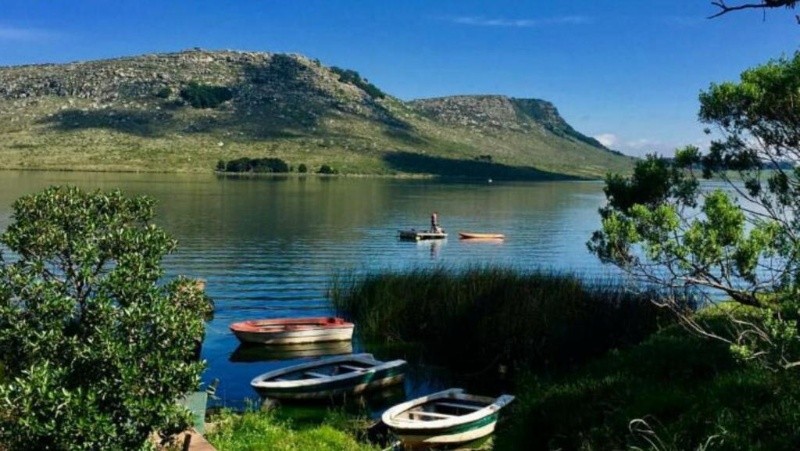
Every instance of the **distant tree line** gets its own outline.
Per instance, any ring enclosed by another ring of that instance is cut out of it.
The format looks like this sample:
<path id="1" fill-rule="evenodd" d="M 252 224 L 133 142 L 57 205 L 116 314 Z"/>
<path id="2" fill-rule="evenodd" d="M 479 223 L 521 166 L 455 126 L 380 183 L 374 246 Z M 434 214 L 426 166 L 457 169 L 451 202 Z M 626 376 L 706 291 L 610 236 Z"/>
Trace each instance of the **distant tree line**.
<path id="1" fill-rule="evenodd" d="M 352 84 L 358 87 L 367 93 L 370 97 L 377 98 L 383 98 L 387 95 L 366 79 L 362 78 L 358 72 L 353 70 L 340 68 L 333 65 L 330 69 L 339 76 L 339 80 L 343 82 Z"/>
<path id="2" fill-rule="evenodd" d="M 216 171 L 235 173 L 288 173 L 293 171 L 293 167 L 280 158 L 252 158 L 244 157 L 238 159 L 227 161 L 219 160 L 216 167 Z M 323 164 L 316 172 L 320 174 L 338 174 L 339 171 L 327 164 Z M 309 167 L 305 164 L 299 164 L 297 168 L 297 173 L 305 173 L 309 172 Z"/>

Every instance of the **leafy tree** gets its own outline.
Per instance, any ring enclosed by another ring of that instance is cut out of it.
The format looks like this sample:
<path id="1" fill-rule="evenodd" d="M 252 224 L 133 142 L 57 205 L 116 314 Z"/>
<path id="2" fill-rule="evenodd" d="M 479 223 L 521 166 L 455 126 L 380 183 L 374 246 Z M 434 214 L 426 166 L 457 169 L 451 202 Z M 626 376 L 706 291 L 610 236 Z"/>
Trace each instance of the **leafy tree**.
<path id="1" fill-rule="evenodd" d="M 323 174 L 338 174 L 338 171 L 332 167 L 326 164 L 323 164 L 316 173 Z"/>
<path id="2" fill-rule="evenodd" d="M 74 187 L 52 187 L 42 192 L 21 198 L 13 204 L 13 222 L 0 237 L 0 243 L 10 252 L 0 255 L 0 361 L 7 377 L 0 382 L 0 449 L 139 449 L 152 431 L 173 432 L 187 425 L 187 413 L 175 403 L 177 398 L 198 386 L 203 363 L 197 360 L 196 351 L 204 331 L 203 317 L 210 311 L 210 303 L 196 283 L 184 277 L 161 284 L 163 256 L 175 249 L 176 242 L 149 221 L 153 218 L 153 201 L 146 198 L 126 198 L 119 192 L 86 192 Z"/>
<path id="3" fill-rule="evenodd" d="M 700 95 L 700 120 L 717 128 L 722 138 L 713 142 L 707 155 L 702 156 L 697 148 L 689 147 L 677 151 L 675 160 L 669 161 L 652 156 L 638 163 L 632 177 L 608 176 L 605 189 L 608 202 L 601 210 L 602 230 L 596 231 L 588 245 L 602 260 L 616 265 L 641 279 L 677 291 L 691 289 L 705 301 L 729 300 L 724 309 L 730 317 L 729 331 L 712 330 L 684 308 L 676 295 L 663 304 L 672 309 L 695 331 L 728 342 L 737 355 L 745 359 L 755 359 L 771 367 L 789 368 L 800 365 L 800 341 L 796 324 L 800 316 L 800 168 L 796 164 L 800 159 L 800 59 L 799 53 L 790 59 L 779 59 L 743 72 L 738 83 L 713 84 Z M 724 182 L 721 188 L 715 184 L 701 185 L 698 181 L 700 166 L 705 177 L 715 176 Z"/>

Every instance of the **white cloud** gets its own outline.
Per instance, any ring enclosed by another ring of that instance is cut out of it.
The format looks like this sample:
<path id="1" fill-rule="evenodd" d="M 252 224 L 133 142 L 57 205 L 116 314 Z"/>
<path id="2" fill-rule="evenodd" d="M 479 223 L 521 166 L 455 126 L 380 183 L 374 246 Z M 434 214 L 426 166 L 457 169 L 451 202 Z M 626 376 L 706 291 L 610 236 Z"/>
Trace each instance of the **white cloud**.
<path id="1" fill-rule="evenodd" d="M 491 27 L 531 28 L 552 25 L 577 25 L 591 23 L 592 19 L 582 16 L 569 16 L 535 19 L 516 19 L 490 18 L 470 16 L 450 18 L 449 21 L 457 24 L 474 26 Z"/>
<path id="2" fill-rule="evenodd" d="M 0 41 L 26 41 L 28 42 L 45 40 L 56 36 L 54 33 L 45 30 L 33 28 L 21 28 L 4 26 L 0 25 Z"/>
<path id="3" fill-rule="evenodd" d="M 598 141 L 604 146 L 610 148 L 615 147 L 618 142 L 618 139 L 616 135 L 611 133 L 604 133 L 593 137 Z"/>

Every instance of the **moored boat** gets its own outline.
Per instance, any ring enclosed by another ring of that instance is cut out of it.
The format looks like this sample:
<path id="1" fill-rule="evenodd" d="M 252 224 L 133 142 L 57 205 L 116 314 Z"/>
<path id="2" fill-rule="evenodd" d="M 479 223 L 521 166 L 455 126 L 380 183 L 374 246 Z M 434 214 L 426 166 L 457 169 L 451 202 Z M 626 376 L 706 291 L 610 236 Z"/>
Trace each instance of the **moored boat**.
<path id="1" fill-rule="evenodd" d="M 463 443 L 484 437 L 494 432 L 500 409 L 512 401 L 514 397 L 510 395 L 503 395 L 496 398 L 465 394 L 463 389 L 455 388 L 432 394 L 393 406 L 382 414 L 382 420 L 404 444 L 412 446 L 423 445 L 439 445 Z"/>
<path id="2" fill-rule="evenodd" d="M 352 355 L 329 357 L 272 371 L 258 376 L 251 381 L 251 386 L 263 397 L 279 399 L 325 399 L 345 394 L 356 394 L 398 383 L 403 380 L 407 363 L 403 360 L 383 361 L 375 360 L 371 354 L 352 354 Z"/>
<path id="3" fill-rule="evenodd" d="M 410 230 L 402 230 L 398 231 L 398 235 L 401 240 L 414 240 L 418 241 L 421 240 L 444 239 L 447 237 L 447 233 L 444 232 L 422 231 L 412 229 Z"/>
<path id="4" fill-rule="evenodd" d="M 288 344 L 351 340 L 354 328 L 354 324 L 346 321 L 341 318 L 329 317 L 310 317 L 306 318 L 296 318 L 253 320 L 234 323 L 229 327 L 242 343 L 279 344 Z"/>
<path id="5" fill-rule="evenodd" d="M 459 232 L 459 239 L 466 239 L 489 240 L 501 240 L 505 239 L 505 235 L 497 233 L 486 233 L 464 232 Z"/>

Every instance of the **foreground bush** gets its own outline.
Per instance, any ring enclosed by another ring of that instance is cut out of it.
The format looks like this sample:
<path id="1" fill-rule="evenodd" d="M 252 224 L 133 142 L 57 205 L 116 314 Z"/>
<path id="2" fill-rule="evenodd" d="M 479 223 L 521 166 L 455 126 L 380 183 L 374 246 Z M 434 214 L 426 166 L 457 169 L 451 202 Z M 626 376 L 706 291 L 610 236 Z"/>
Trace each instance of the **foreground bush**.
<path id="1" fill-rule="evenodd" d="M 0 367 L 4 367 L 4 379 L 0 380 L 0 449 L 139 449 L 153 429 L 167 433 L 183 429 L 189 422 L 185 411 L 174 403 L 181 395 L 196 388 L 203 365 L 195 356 L 204 328 L 203 319 L 209 310 L 209 303 L 195 282 L 183 278 L 162 284 L 161 259 L 175 248 L 176 242 L 151 223 L 154 202 L 145 198 L 126 198 L 119 192 L 86 192 L 75 188 L 55 187 L 20 199 L 13 204 L 13 222 L 0 237 L 0 244 L 10 251 L 11 259 L 0 258 Z"/>
<path id="2" fill-rule="evenodd" d="M 567 368 L 612 349 L 637 343 L 649 335 L 670 318 L 649 302 L 653 294 L 631 294 L 624 286 L 607 281 L 584 282 L 573 276 L 539 272 L 527 273 L 501 268 L 476 268 L 458 270 L 438 269 L 416 269 L 405 272 L 339 276 L 335 279 L 329 293 L 336 311 L 353 319 L 362 335 L 371 340 L 420 342 L 441 362 L 463 367 L 481 367 L 495 363 L 509 364 L 522 368 Z"/>

